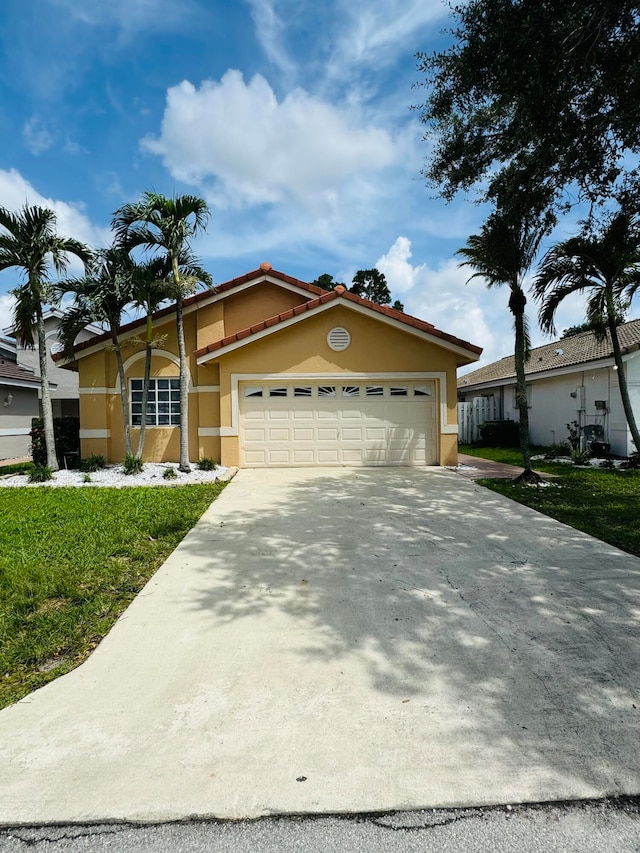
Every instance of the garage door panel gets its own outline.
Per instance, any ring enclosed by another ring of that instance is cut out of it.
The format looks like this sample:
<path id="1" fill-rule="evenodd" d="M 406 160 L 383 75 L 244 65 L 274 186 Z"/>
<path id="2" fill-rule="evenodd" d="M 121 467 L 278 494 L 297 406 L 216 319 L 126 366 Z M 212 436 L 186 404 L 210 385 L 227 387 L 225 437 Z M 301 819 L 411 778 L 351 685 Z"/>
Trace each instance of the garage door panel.
<path id="1" fill-rule="evenodd" d="M 240 434 L 241 464 L 249 467 L 333 465 L 373 466 L 392 465 L 403 466 L 437 464 L 438 429 L 436 396 L 391 396 L 391 383 L 397 388 L 403 382 L 375 384 L 383 390 L 381 395 L 367 397 L 360 382 L 361 396 L 354 395 L 330 397 L 320 393 L 318 384 L 312 386 L 311 396 L 295 396 L 293 383 L 287 384 L 287 396 L 244 397 L 241 385 L 240 402 Z M 334 383 L 339 392 L 343 381 L 338 380 Z M 286 382 L 280 381 L 277 388 L 284 388 Z"/>
<path id="2" fill-rule="evenodd" d="M 314 429 L 311 427 L 294 427 L 292 431 L 292 435 L 294 442 L 312 442 L 314 439 Z"/>
<path id="3" fill-rule="evenodd" d="M 362 442 L 363 438 L 363 429 L 360 427 L 342 427 L 342 438 L 344 441 L 351 442 L 353 441 Z"/>
<path id="4" fill-rule="evenodd" d="M 290 440 L 290 432 L 288 427 L 284 427 L 282 428 L 270 428 L 268 431 L 268 440 L 271 442 L 286 442 Z"/>

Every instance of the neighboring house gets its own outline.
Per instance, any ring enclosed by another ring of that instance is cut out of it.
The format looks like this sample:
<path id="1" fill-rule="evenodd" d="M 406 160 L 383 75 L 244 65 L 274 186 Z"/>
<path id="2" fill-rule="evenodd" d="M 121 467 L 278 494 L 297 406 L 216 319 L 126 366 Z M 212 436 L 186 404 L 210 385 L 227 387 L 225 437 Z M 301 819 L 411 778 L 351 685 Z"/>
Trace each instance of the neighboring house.
<path id="1" fill-rule="evenodd" d="M 259 269 L 185 300 L 184 315 L 189 374 L 189 441 L 192 460 L 207 456 L 228 466 L 407 465 L 453 464 L 457 460 L 456 368 L 477 360 L 482 349 L 403 313 L 356 296 L 341 287 L 329 292 L 278 272 L 265 263 Z M 116 462 L 124 457 L 123 429 L 116 362 L 108 334 L 103 334 L 77 345 L 75 368 L 79 373 L 82 456 L 97 452 Z M 179 373 L 175 329 L 175 309 L 172 305 L 154 314 L 155 334 L 166 336 L 163 348 L 154 349 L 144 457 L 152 461 L 177 461 L 179 457 Z M 122 328 L 125 364 L 130 397 L 133 448 L 135 452 L 140 422 L 144 350 L 140 341 L 146 324 L 143 318 Z"/>
<path id="2" fill-rule="evenodd" d="M 546 445 L 565 442 L 568 436 L 567 424 L 577 420 L 581 428 L 590 425 L 601 426 L 605 441 L 616 455 L 625 456 L 633 452 L 634 448 L 624 414 L 610 337 L 599 340 L 593 332 L 583 332 L 533 349 L 526 365 L 527 392 L 529 403 L 529 430 L 532 443 Z M 469 373 L 458 380 L 458 395 L 460 401 L 470 401 L 482 398 L 495 405 L 491 407 L 498 418 L 518 420 L 518 412 L 515 401 L 515 377 L 514 358 L 510 356 Z M 636 419 L 640 421 L 640 320 L 633 320 L 618 327 L 629 391 Z"/>
<path id="3" fill-rule="evenodd" d="M 10 342 L 0 339 L 0 459 L 7 459 L 30 456 L 30 439 L 31 419 L 39 415 L 38 393 L 41 381 L 32 372 L 16 364 L 14 352 L 12 357 Z"/>
<path id="4" fill-rule="evenodd" d="M 59 322 L 64 312 L 55 308 L 44 313 L 45 331 L 48 354 L 48 375 L 51 391 L 53 417 L 79 417 L 79 407 L 78 376 L 72 372 L 61 368 L 52 357 L 61 347 L 58 336 Z M 16 351 L 17 364 L 39 375 L 39 352 L 37 342 L 37 336 L 34 329 L 35 348 L 26 348 L 21 341 L 12 341 Z M 103 330 L 98 325 L 90 325 L 76 338 L 77 342 L 89 339 L 96 334 L 101 334 Z M 5 330 L 6 334 L 13 336 L 15 330 L 11 327 Z"/>

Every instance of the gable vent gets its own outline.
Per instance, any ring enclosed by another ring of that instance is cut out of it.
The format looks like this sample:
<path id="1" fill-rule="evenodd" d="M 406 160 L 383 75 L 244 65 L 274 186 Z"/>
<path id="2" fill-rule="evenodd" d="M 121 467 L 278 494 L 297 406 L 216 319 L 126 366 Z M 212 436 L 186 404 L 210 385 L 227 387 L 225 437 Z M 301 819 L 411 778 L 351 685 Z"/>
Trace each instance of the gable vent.
<path id="1" fill-rule="evenodd" d="M 330 330 L 327 336 L 327 342 L 330 348 L 335 351 L 344 351 L 350 344 L 351 340 L 349 332 L 345 329 L 341 327 L 335 327 Z"/>

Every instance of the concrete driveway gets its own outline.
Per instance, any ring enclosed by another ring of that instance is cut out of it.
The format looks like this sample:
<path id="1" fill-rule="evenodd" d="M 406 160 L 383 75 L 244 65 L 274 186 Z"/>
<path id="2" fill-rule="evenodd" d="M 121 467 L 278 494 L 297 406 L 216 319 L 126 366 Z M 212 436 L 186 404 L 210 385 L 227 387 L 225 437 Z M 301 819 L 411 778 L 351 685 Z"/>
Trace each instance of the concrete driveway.
<path id="1" fill-rule="evenodd" d="M 639 716 L 640 561 L 490 492 L 447 470 L 323 470 L 241 471 L 134 602 L 86 664 L 0 713 L 0 824 L 118 820 L 156 821 L 201 816 L 237 818 L 273 813 L 350 812 L 581 798 L 640 793 Z"/>

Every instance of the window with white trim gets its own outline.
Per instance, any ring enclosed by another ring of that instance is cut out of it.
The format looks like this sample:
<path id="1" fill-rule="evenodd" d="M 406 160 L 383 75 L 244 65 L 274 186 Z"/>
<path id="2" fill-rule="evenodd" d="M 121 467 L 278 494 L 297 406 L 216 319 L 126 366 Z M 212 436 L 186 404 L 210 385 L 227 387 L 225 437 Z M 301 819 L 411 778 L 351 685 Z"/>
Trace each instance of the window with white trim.
<path id="1" fill-rule="evenodd" d="M 180 382 L 178 378 L 157 379 L 151 378 L 149 384 L 146 417 L 146 426 L 180 426 Z M 131 421 L 132 426 L 141 426 L 142 420 L 143 379 L 130 379 Z"/>

